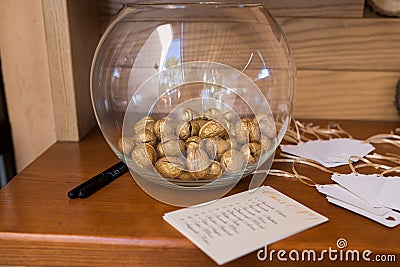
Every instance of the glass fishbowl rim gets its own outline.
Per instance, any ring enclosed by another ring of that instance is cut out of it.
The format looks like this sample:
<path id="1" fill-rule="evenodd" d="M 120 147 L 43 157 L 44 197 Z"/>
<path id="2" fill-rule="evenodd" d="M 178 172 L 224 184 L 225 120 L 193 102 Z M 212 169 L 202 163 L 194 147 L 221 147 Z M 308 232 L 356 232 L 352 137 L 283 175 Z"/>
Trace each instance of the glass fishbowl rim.
<path id="1" fill-rule="evenodd" d="M 263 3 L 251 2 L 235 2 L 209 1 L 187 2 L 172 2 L 174 1 L 169 2 L 149 1 L 139 1 L 134 3 L 128 3 L 124 5 L 125 7 L 138 8 L 147 8 L 151 7 L 154 8 L 175 9 L 179 8 L 198 7 L 203 7 L 208 6 L 206 7 L 221 8 L 234 8 L 257 7 L 265 7 Z"/>

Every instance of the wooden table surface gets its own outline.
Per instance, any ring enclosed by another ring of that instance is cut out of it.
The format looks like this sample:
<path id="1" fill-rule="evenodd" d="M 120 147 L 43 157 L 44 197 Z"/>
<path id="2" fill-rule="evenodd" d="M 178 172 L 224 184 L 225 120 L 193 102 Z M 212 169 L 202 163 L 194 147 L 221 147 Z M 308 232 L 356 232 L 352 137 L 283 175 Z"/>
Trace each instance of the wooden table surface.
<path id="1" fill-rule="evenodd" d="M 87 266 L 216 266 L 214 262 L 187 239 L 163 220 L 162 215 L 177 208 L 157 201 L 149 196 L 140 189 L 128 172 L 89 198 L 72 200 L 67 197 L 68 191 L 85 180 L 119 161 L 109 148 L 98 129 L 96 129 L 80 143 L 58 143 L 54 145 L 0 190 L 0 265 Z M 348 249 L 363 251 L 367 249 L 376 254 L 395 255 L 398 263 L 385 263 L 385 266 L 397 266 L 400 261 L 400 228 L 387 228 L 370 220 L 330 204 L 315 189 L 288 178 L 267 177 L 264 185 L 269 185 L 329 218 L 329 222 L 287 238 L 269 246 L 268 250 L 299 250 L 312 249 L 318 251 L 331 248 L 337 250 L 336 241 L 340 238 L 347 239 Z M 357 138 L 365 138 L 377 133 L 386 133 L 400 126 L 398 123 L 342 121 L 341 125 Z M 268 261 L 262 262 L 257 259 L 256 251 L 225 265 L 229 266 L 277 266 L 298 265 L 298 262 L 280 262 L 275 258 L 273 262 Z M 322 183 L 330 183 L 328 174 L 306 168 L 300 170 Z M 245 179 L 236 186 L 231 193 L 235 193 L 246 190 L 249 179 Z M 325 257 L 324 265 L 354 265 L 358 262 L 329 261 Z M 393 149 L 386 144 L 377 149 L 383 151 Z M 283 168 L 283 165 L 274 164 L 273 168 Z M 349 172 L 348 167 L 343 167 L 340 171 Z M 320 122 L 323 127 L 327 122 Z"/>

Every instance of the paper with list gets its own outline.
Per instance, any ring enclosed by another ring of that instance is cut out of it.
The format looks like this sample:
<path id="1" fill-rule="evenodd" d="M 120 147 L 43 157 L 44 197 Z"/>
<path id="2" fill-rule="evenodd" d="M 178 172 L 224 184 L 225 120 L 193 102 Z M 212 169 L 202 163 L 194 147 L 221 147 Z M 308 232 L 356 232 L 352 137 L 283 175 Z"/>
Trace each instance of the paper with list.
<path id="1" fill-rule="evenodd" d="M 284 238 L 322 223 L 328 221 L 328 219 L 272 188 L 268 186 L 263 186 L 252 192 L 248 191 L 220 199 L 216 201 L 167 213 L 162 217 L 169 223 L 189 239 L 217 263 L 221 265 Z"/>

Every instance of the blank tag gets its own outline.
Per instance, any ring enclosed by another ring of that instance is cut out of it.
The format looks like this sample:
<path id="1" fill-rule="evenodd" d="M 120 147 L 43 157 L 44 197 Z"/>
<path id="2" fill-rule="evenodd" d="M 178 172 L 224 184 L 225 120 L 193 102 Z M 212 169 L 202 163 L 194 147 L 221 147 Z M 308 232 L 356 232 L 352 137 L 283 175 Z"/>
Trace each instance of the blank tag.
<path id="1" fill-rule="evenodd" d="M 375 149 L 372 145 L 363 141 L 353 139 L 345 138 L 335 138 L 337 139 L 323 140 L 317 140 L 309 141 L 305 143 L 300 143 L 296 145 L 280 145 L 282 151 L 293 155 L 314 160 L 326 167 L 335 167 L 348 164 L 348 159 L 352 156 L 356 156 L 363 157 Z"/>
<path id="2" fill-rule="evenodd" d="M 374 207 L 370 204 L 352 193 L 338 184 L 330 184 L 328 185 L 317 185 L 317 189 L 319 192 L 328 196 L 344 202 L 350 205 L 354 206 L 363 210 L 371 213 L 375 215 L 382 216 L 392 210 L 384 207 Z"/>
<path id="3" fill-rule="evenodd" d="M 400 213 L 395 211 L 390 210 L 388 213 L 379 216 L 356 207 L 346 203 L 342 201 L 328 196 L 327 198 L 330 203 L 334 204 L 349 210 L 366 217 L 388 227 L 394 227 L 400 224 Z"/>
<path id="4" fill-rule="evenodd" d="M 400 177 L 387 177 L 379 176 L 375 174 L 368 175 L 360 174 L 344 174 L 346 175 L 333 174 L 331 179 L 339 184 L 356 195 L 370 204 L 375 207 L 385 207 L 393 209 L 400 210 Z"/>

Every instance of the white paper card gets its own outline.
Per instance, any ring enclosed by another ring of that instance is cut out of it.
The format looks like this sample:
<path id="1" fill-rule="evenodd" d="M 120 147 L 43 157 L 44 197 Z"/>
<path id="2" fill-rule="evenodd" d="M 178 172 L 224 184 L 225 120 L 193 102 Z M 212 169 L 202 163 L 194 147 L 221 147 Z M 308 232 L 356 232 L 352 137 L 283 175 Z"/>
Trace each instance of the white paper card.
<path id="1" fill-rule="evenodd" d="M 368 175 L 360 174 L 357 175 L 353 174 L 332 174 L 331 179 L 347 189 L 356 195 L 370 204 L 375 207 L 385 207 L 393 209 L 400 210 L 400 177 L 387 177 L 379 176 L 375 174 Z"/>
<path id="2" fill-rule="evenodd" d="M 383 215 L 377 215 L 366 211 L 357 207 L 351 205 L 340 200 L 327 196 L 328 201 L 331 203 L 339 206 L 349 210 L 366 217 L 384 225 L 388 227 L 394 227 L 400 224 L 400 213 L 396 211 L 391 210 L 385 214 Z"/>
<path id="3" fill-rule="evenodd" d="M 216 201 L 167 213 L 163 217 L 164 219 L 189 239 L 216 262 L 220 265 L 252 252 L 264 246 L 322 223 L 328 221 L 328 219 L 276 190 L 268 186 L 263 186 L 254 191 L 248 191 L 220 199 Z"/>
<path id="4" fill-rule="evenodd" d="M 382 216 L 392 210 L 385 207 L 374 207 L 370 204 L 352 193 L 338 184 L 329 184 L 327 185 L 318 185 L 317 188 L 318 191 L 328 196 L 342 201 L 350 205 L 354 206 L 363 210 L 379 216 Z"/>
<path id="5" fill-rule="evenodd" d="M 352 156 L 356 156 L 363 157 L 375 149 L 371 144 L 363 142 L 365 141 L 346 138 L 335 138 L 337 139 L 323 140 L 315 140 L 297 144 L 298 145 L 280 145 L 282 151 L 293 155 L 314 160 L 326 167 L 335 167 L 348 164 L 348 159 Z"/>

